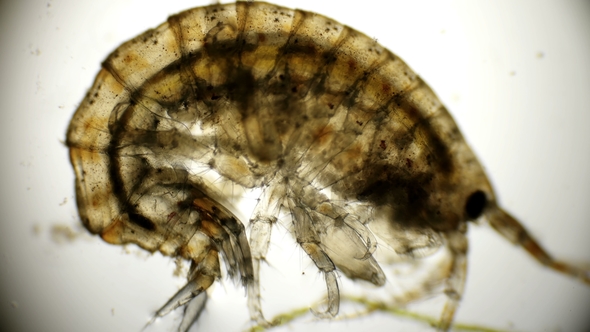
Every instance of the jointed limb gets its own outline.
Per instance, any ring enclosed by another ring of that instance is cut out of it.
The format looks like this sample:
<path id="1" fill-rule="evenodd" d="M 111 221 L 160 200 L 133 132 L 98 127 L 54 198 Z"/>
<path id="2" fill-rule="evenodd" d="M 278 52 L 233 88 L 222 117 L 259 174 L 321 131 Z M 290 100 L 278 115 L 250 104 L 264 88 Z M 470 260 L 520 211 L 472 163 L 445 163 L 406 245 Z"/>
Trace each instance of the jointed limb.
<path id="1" fill-rule="evenodd" d="M 467 269 L 467 258 L 468 242 L 465 234 L 466 227 L 463 229 L 446 234 L 447 245 L 451 255 L 451 264 L 448 276 L 446 280 L 445 292 L 447 299 L 440 320 L 438 328 L 439 331 L 447 331 L 451 326 L 454 316 L 456 310 L 463 294 Z"/>
<path id="2" fill-rule="evenodd" d="M 305 210 L 299 206 L 295 206 L 293 201 L 289 201 L 289 206 L 293 216 L 294 229 L 297 241 L 308 255 L 314 262 L 318 269 L 324 273 L 328 293 L 327 300 L 328 300 L 326 312 L 314 312 L 318 317 L 325 318 L 329 318 L 333 317 L 338 313 L 340 300 L 337 280 L 335 271 L 336 267 L 327 254 L 319 246 L 320 241 L 312 224 L 311 218 Z"/>
<path id="3" fill-rule="evenodd" d="M 270 323 L 266 321 L 263 314 L 261 304 L 260 279 L 260 265 L 265 259 L 269 246 L 272 226 L 276 222 L 281 206 L 284 187 L 277 186 L 270 190 L 265 190 L 260 199 L 253 214 L 253 219 L 250 220 L 251 227 L 250 238 L 250 248 L 252 257 L 253 275 L 253 280 L 248 286 L 248 306 L 251 318 L 254 321 L 259 325 L 269 327 Z"/>
<path id="4" fill-rule="evenodd" d="M 248 305 L 251 319 L 261 326 L 271 326 L 264 317 L 261 306 L 260 283 L 260 262 L 265 259 L 265 256 L 268 250 L 270 241 L 271 229 L 274 222 L 268 219 L 256 218 L 255 220 L 251 221 L 252 227 L 250 235 L 251 239 L 251 246 L 253 270 L 253 282 L 248 285 Z"/>

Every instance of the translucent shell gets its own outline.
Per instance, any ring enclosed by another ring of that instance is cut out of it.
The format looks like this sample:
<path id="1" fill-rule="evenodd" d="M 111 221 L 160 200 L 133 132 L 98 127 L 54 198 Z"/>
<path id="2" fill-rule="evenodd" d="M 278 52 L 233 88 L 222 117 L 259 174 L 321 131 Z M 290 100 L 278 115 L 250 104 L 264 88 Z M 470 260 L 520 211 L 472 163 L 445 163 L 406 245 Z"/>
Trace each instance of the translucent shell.
<path id="1" fill-rule="evenodd" d="M 292 215 L 292 234 L 326 278 L 327 304 L 325 311 L 315 313 L 322 317 L 334 317 L 340 308 L 337 272 L 381 286 L 387 279 L 373 254 L 377 245 L 387 246 L 399 254 L 412 259 L 430 255 L 443 247 L 449 254 L 449 263 L 430 279 L 442 280 L 448 299 L 438 328 L 448 330 L 464 287 L 467 245 L 466 222 L 483 217 L 506 238 L 522 246 L 545 265 L 589 282 L 588 272 L 552 260 L 516 221 L 497 206 L 493 191 L 481 167 L 447 110 L 423 81 L 400 59 L 365 35 L 321 15 L 260 2 L 239 2 L 191 9 L 170 17 L 165 23 L 121 45 L 104 62 L 94 84 L 73 117 L 66 136 L 76 177 L 77 202 L 81 219 L 88 230 L 112 244 L 134 243 L 145 249 L 192 260 L 187 284 L 155 314 L 160 317 L 180 306 L 188 304 L 180 330 L 187 330 L 206 304 L 206 290 L 220 275 L 220 259 L 225 263 L 229 275 L 247 286 L 251 319 L 268 326 L 260 306 L 259 269 L 268 249 L 271 230 L 282 208 Z M 262 193 L 249 222 L 249 239 L 244 224 L 224 191 L 210 179 L 222 179 L 245 189 L 260 188 Z"/>

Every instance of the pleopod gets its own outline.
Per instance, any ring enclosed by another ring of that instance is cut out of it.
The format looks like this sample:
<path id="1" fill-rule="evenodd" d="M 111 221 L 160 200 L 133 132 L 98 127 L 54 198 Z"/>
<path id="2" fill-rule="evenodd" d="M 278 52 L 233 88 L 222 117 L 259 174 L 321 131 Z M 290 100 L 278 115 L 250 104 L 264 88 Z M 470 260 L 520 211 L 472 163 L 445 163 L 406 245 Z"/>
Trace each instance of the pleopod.
<path id="1" fill-rule="evenodd" d="M 191 261 L 187 284 L 154 314 L 161 317 L 178 307 L 187 306 L 179 329 L 186 332 L 205 307 L 208 288 L 221 276 L 221 260 L 228 276 L 246 286 L 251 320 L 269 327 L 261 307 L 259 270 L 269 248 L 271 231 L 282 213 L 288 213 L 292 236 L 324 276 L 327 292 L 325 309 L 313 311 L 319 318 L 337 316 L 340 302 L 338 275 L 382 286 L 388 279 L 375 252 L 379 246 L 410 262 L 445 251 L 447 260 L 419 282 L 409 300 L 426 297 L 437 284 L 447 297 L 438 328 L 448 330 L 463 292 L 466 275 L 467 229 L 469 221 L 485 220 L 508 240 L 528 251 L 540 263 L 590 284 L 590 272 L 553 259 L 510 214 L 500 208 L 486 175 L 449 113 L 426 84 L 401 59 L 365 35 L 324 16 L 261 2 L 241 2 L 194 8 L 172 16 L 166 22 L 121 45 L 103 63 L 93 86 L 75 113 L 66 134 L 76 178 L 76 195 L 80 217 L 87 229 L 112 244 L 134 243 L 146 250 Z M 248 218 L 239 218 L 233 203 L 236 198 L 219 183 L 228 183 L 243 190 L 259 190 L 256 207 Z"/>

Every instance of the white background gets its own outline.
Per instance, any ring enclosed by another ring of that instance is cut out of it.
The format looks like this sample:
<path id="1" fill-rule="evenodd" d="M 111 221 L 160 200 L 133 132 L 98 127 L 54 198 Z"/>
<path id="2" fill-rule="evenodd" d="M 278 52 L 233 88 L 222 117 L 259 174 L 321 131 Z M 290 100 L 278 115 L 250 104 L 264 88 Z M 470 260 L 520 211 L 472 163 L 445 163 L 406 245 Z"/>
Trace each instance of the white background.
<path id="1" fill-rule="evenodd" d="M 73 174 L 63 142 L 68 121 L 94 79 L 102 60 L 122 42 L 164 21 L 171 13 L 210 3 L 206 1 L 57 0 L 53 1 L 4 1 L 0 3 L 0 147 L 0 316 L 4 331 L 139 331 L 148 318 L 184 281 L 172 276 L 174 261 L 157 254 L 150 256 L 131 246 L 129 254 L 81 231 L 73 242 L 59 241 L 50 235 L 57 224 L 75 229 L 78 222 L 73 190 Z M 590 1 L 286 1 L 277 4 L 314 11 L 349 25 L 373 37 L 402 58 L 429 83 L 449 109 L 489 173 L 502 205 L 522 221 L 554 255 L 579 262 L 590 262 Z M 545 269 L 495 234 L 490 228 L 484 225 L 470 228 L 471 251 L 467 288 L 456 320 L 509 330 L 528 331 L 586 331 L 590 329 L 590 287 Z M 310 303 L 323 294 L 322 278 L 288 236 L 276 236 L 269 261 L 277 268 L 283 260 L 291 270 L 266 269 L 264 297 L 266 306 Z M 197 327 L 199 331 L 236 331 L 249 327 L 243 291 L 226 281 L 212 290 L 211 299 Z M 276 331 L 341 330 L 391 331 L 396 327 L 406 330 L 428 329 L 426 325 L 380 314 L 346 322 L 312 322 L 310 317 Z M 172 331 L 178 316 L 156 323 L 150 330 Z"/>

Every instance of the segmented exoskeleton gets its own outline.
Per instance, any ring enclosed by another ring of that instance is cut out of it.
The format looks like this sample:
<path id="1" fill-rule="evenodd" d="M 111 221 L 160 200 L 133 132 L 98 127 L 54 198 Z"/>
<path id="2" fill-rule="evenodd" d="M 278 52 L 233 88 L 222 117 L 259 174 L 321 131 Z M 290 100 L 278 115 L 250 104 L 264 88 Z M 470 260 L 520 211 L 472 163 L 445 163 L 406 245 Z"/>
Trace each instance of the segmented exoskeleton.
<path id="1" fill-rule="evenodd" d="M 267 325 L 260 306 L 259 269 L 268 249 L 271 230 L 282 208 L 291 212 L 293 236 L 325 277 L 327 288 L 327 309 L 316 314 L 322 317 L 335 317 L 339 309 L 337 270 L 349 278 L 384 285 L 386 277 L 372 253 L 379 244 L 408 257 L 427 255 L 442 247 L 449 252 L 450 261 L 435 277 L 444 280 L 447 299 L 439 329 L 448 330 L 464 288 L 467 246 L 466 223 L 483 217 L 507 239 L 525 248 L 541 263 L 590 283 L 589 273 L 553 260 L 528 234 L 520 224 L 497 206 L 493 190 L 481 167 L 447 110 L 423 81 L 409 69 L 402 60 L 365 35 L 321 15 L 259 2 L 240 2 L 192 9 L 170 17 L 165 23 L 120 46 L 105 60 L 94 84 L 73 117 L 66 137 L 76 175 L 77 204 L 84 226 L 111 244 L 134 243 L 145 249 L 192 260 L 187 284 L 155 314 L 160 317 L 180 306 L 188 304 L 180 330 L 187 330 L 206 304 L 206 290 L 220 275 L 220 253 L 230 276 L 247 286 L 251 319 Z M 262 188 L 262 194 L 250 220 L 250 239 L 224 192 L 204 177 L 206 172 L 245 188 Z"/>

